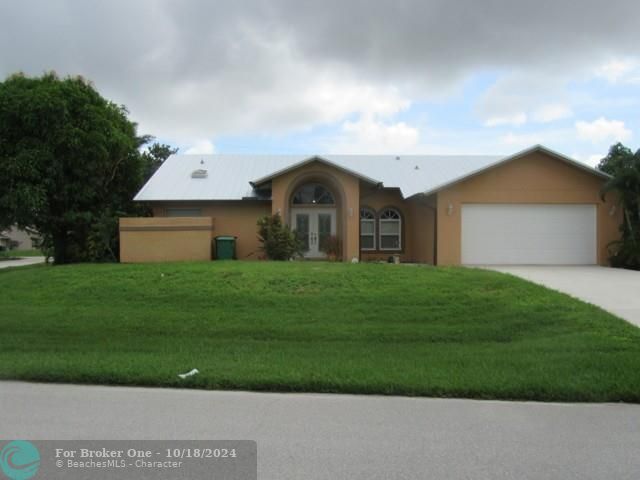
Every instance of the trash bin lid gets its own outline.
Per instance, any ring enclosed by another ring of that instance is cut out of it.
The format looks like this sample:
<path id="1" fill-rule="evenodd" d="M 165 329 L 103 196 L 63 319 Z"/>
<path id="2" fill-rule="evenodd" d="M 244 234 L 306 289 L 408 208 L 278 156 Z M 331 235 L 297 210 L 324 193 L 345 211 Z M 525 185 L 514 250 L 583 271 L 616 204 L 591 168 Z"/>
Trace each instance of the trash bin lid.
<path id="1" fill-rule="evenodd" d="M 216 236 L 215 239 L 218 240 L 234 240 L 237 238 L 234 236 Z"/>

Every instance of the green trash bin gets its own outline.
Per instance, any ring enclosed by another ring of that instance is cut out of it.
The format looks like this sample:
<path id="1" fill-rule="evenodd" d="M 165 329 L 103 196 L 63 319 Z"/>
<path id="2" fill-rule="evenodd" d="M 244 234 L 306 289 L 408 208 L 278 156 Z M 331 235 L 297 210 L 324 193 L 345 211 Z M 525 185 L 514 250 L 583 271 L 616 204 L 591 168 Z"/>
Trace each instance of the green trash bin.
<path id="1" fill-rule="evenodd" d="M 219 260 L 223 260 L 236 259 L 236 246 L 235 248 L 236 237 L 232 236 L 216 236 L 215 239 L 215 258 Z"/>

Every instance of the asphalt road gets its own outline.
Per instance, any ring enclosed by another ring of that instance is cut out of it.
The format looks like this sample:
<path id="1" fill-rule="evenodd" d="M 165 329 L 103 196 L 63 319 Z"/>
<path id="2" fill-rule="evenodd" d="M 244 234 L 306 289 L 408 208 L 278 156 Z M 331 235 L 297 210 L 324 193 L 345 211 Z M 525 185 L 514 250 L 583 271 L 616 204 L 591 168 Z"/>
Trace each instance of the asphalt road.
<path id="1" fill-rule="evenodd" d="M 614 404 L 556 404 L 369 396 L 304 394 L 280 394 L 34 384 L 15 382 L 0 382 L 0 439 L 256 439 L 258 448 L 259 479 L 488 479 L 492 480 L 507 479 L 636 479 L 640 477 L 640 405 Z"/>

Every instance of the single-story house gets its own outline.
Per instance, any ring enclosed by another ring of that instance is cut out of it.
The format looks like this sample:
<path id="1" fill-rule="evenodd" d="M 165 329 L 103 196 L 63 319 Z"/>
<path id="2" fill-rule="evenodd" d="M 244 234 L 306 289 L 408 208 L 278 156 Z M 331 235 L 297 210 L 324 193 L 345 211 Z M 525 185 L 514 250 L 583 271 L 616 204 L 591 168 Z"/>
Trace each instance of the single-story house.
<path id="1" fill-rule="evenodd" d="M 0 251 L 5 251 L 10 249 L 11 241 L 11 240 L 5 233 L 1 232 L 0 233 Z"/>
<path id="2" fill-rule="evenodd" d="M 211 259 L 212 241 L 217 236 L 235 236 L 237 259 L 256 259 L 262 256 L 255 222 L 264 215 L 278 214 L 303 238 L 306 258 L 324 258 L 323 243 L 332 235 L 341 241 L 343 261 L 385 260 L 396 254 L 403 261 L 438 265 L 481 264 L 607 264 L 607 245 L 618 238 L 621 213 L 611 195 L 601 199 L 601 189 L 608 175 L 542 146 L 536 146 L 510 156 L 386 155 L 174 155 L 168 158 L 134 198 L 152 208 L 153 217 L 120 219 L 121 262 L 200 260 Z"/>
<path id="3" fill-rule="evenodd" d="M 24 229 L 20 229 L 15 225 L 4 231 L 0 232 L 0 246 L 5 246 L 9 249 L 32 250 L 39 248 L 39 240 L 40 242 L 39 234 L 34 230 L 30 228 Z"/>

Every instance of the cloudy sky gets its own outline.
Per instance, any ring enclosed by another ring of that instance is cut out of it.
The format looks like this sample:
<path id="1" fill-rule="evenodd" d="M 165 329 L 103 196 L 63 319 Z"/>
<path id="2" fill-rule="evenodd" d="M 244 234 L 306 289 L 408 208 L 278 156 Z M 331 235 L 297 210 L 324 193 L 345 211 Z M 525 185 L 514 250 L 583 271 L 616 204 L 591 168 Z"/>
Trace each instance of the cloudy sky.
<path id="1" fill-rule="evenodd" d="M 538 142 L 593 165 L 616 140 L 635 148 L 640 147 L 640 1 L 540 0 L 463 0 L 287 1 L 111 0 L 102 2 L 81 0 L 0 1 L 0 77 L 18 71 L 36 75 L 51 69 L 62 75 L 79 74 L 91 79 L 103 95 L 127 106 L 141 133 L 148 133 L 189 153 L 456 153 L 511 154 Z"/>

